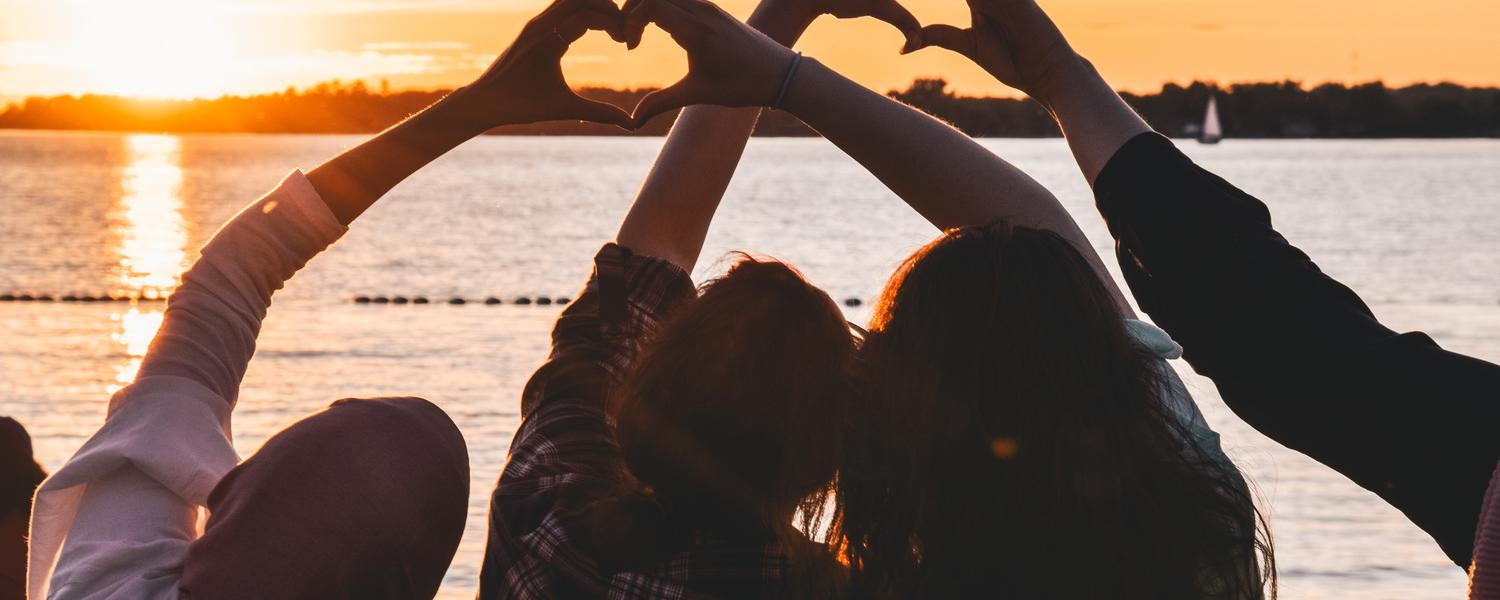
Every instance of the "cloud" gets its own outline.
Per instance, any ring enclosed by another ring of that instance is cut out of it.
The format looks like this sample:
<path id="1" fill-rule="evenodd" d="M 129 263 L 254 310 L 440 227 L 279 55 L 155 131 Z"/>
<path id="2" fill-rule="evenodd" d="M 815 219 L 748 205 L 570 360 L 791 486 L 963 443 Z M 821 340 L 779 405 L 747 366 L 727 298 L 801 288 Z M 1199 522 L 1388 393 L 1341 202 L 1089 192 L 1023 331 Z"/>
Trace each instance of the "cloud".
<path id="1" fill-rule="evenodd" d="M 368 51 L 382 52 L 397 51 L 459 51 L 471 48 L 468 43 L 453 41 L 421 41 L 419 42 L 369 42 L 362 44 L 362 49 Z"/>
<path id="2" fill-rule="evenodd" d="M 241 2 L 233 5 L 228 9 L 236 12 L 259 14 L 292 14 L 303 15 L 322 14 L 327 15 L 393 12 L 478 11 L 533 9 L 546 5 L 544 0 L 511 0 L 500 2 L 477 0 L 343 0 L 322 2 L 311 4 L 301 0 L 263 0 L 256 2 Z"/>
<path id="3" fill-rule="evenodd" d="M 351 79 L 397 75 L 420 74 L 472 68 L 467 55 L 458 57 L 416 52 L 402 52 L 319 50 L 272 56 L 245 58 L 234 61 L 226 68 L 263 81 L 317 81 L 336 78 Z"/>
<path id="4" fill-rule="evenodd" d="M 454 79 L 471 76 L 492 62 L 493 55 L 463 51 L 468 45 L 447 42 L 427 43 L 376 43 L 359 50 L 315 50 L 229 56 L 212 64 L 213 73 L 196 73 L 205 65 L 190 61 L 184 62 L 176 73 L 187 81 L 210 77 L 225 84 L 223 89 L 209 90 L 210 95 L 259 93 L 279 90 L 291 85 L 300 87 L 331 79 L 353 80 L 452 74 Z M 79 50 L 64 43 L 0 41 L 0 91 L 7 95 L 43 95 L 117 92 L 95 79 L 81 64 Z"/>
<path id="5" fill-rule="evenodd" d="M 71 66 L 77 54 L 61 44 L 50 42 L 18 41 L 0 42 L 0 69 L 31 68 L 54 68 Z"/>

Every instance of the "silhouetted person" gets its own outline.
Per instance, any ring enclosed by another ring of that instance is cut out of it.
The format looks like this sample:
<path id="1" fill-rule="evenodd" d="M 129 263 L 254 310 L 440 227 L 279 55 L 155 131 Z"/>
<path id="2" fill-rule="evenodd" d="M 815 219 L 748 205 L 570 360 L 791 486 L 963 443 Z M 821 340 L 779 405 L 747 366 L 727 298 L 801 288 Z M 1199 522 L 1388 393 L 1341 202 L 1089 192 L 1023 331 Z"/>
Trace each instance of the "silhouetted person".
<path id="1" fill-rule="evenodd" d="M 347 225 L 396 184 L 453 147 L 498 125 L 554 119 L 588 119 L 628 125 L 624 111 L 576 97 L 563 81 L 557 64 L 569 44 L 590 28 L 611 28 L 612 18 L 572 2 L 558 2 L 529 23 L 516 42 L 479 79 L 414 116 L 305 174 L 293 172 L 275 189 L 240 212 L 210 240 L 175 292 L 135 380 L 111 398 L 104 426 L 37 491 L 27 589 L 33 598 L 123 597 L 128 598 L 415 598 L 435 595 L 459 542 L 466 520 L 469 477 L 467 451 L 457 427 L 437 406 L 417 398 L 343 399 L 271 437 L 255 455 L 241 463 L 230 441 L 230 415 L 274 290 L 347 231 Z M 205 507 L 210 513 L 199 534 L 199 519 Z"/>
<path id="2" fill-rule="evenodd" d="M 1259 520 L 1242 478 L 1165 361 L 1177 348 L 1163 332 L 1132 318 L 1135 314 L 1068 213 L 1044 187 L 952 127 L 849 81 L 812 59 L 804 60 L 700 0 L 647 0 L 651 16 L 687 50 L 691 65 L 687 78 L 644 99 L 635 114 L 638 122 L 683 105 L 776 106 L 801 119 L 864 166 L 945 234 L 900 266 L 878 304 L 856 368 L 859 378 L 839 475 L 839 508 L 831 543 L 850 561 L 855 596 L 958 597 L 1011 594 L 1020 597 L 1257 597 L 1265 579 L 1257 564 Z M 678 190 L 722 192 L 756 112 L 688 108 L 668 142 L 696 140 L 700 156 L 672 182 Z M 792 12 L 846 14 L 857 7 L 897 15 L 900 7 L 833 0 L 800 7 Z M 774 14 L 779 2 L 766 2 L 756 16 Z M 833 223 L 831 237 L 847 234 Z"/>
<path id="3" fill-rule="evenodd" d="M 0 417 L 0 599 L 25 598 L 25 580 L 27 549 L 26 540 L 33 493 L 46 475 L 45 471 L 34 458 L 31 439 L 25 428 L 17 421 L 9 417 Z"/>
<path id="4" fill-rule="evenodd" d="M 1397 333 L 1383 325 L 1355 292 L 1322 272 L 1310 258 L 1276 231 L 1264 203 L 1197 165 L 1142 120 L 1071 45 L 1034 0 L 974 0 L 974 27 L 928 26 L 923 42 L 957 51 L 1005 82 L 1029 94 L 1055 115 L 1082 170 L 1094 188 L 1098 208 L 1116 241 L 1119 265 L 1141 308 L 1183 345 L 1185 360 L 1215 383 L 1227 405 L 1247 423 L 1274 440 L 1322 462 L 1393 505 L 1432 537 L 1457 566 L 1474 568 L 1476 581 L 1500 565 L 1473 560 L 1481 508 L 1500 485 L 1500 366 L 1444 350 L 1423 332 Z"/>

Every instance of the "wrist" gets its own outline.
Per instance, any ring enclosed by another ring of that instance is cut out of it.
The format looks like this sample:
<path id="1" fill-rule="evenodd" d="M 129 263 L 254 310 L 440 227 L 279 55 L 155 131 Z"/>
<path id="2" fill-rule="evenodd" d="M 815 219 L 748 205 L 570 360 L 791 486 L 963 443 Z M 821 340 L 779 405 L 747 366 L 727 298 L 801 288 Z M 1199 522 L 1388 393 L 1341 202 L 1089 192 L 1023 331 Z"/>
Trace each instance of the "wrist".
<path id="1" fill-rule="evenodd" d="M 812 93 L 809 81 L 823 74 L 824 66 L 812 57 L 804 56 L 801 61 L 796 72 L 786 83 L 786 88 L 782 94 L 780 106 L 776 108 L 801 119 L 804 113 L 815 106 L 819 95 Z"/>
<path id="2" fill-rule="evenodd" d="M 1038 80 L 1025 91 L 1035 100 L 1054 114 L 1060 104 L 1066 104 L 1071 97 L 1101 82 L 1102 78 L 1090 61 L 1077 54 L 1070 54 L 1070 56 L 1049 67 Z"/>
<path id="3" fill-rule="evenodd" d="M 429 107 L 425 111 L 446 129 L 478 135 L 496 127 L 511 124 L 506 118 L 503 103 L 497 102 L 470 84 L 456 89 Z"/>

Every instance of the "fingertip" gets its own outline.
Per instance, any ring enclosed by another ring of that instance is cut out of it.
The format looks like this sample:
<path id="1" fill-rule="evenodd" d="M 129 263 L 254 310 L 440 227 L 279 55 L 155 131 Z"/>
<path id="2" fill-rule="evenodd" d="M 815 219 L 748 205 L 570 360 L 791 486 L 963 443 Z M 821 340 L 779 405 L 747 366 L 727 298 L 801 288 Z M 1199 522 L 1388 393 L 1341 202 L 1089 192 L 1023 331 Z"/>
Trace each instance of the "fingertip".
<path id="1" fill-rule="evenodd" d="M 638 128 L 635 124 L 633 117 L 627 116 L 623 121 L 615 123 L 616 126 L 627 132 L 635 132 Z"/>
<path id="2" fill-rule="evenodd" d="M 633 10 L 625 14 L 623 21 L 622 30 L 624 37 L 624 41 L 628 50 L 633 50 L 641 43 L 645 28 L 649 25 L 649 17 L 639 10 Z"/>
<path id="3" fill-rule="evenodd" d="M 636 107 L 631 118 L 631 126 L 633 130 L 640 130 L 651 120 L 660 114 L 660 110 L 653 106 L 648 106 L 643 103 Z"/>

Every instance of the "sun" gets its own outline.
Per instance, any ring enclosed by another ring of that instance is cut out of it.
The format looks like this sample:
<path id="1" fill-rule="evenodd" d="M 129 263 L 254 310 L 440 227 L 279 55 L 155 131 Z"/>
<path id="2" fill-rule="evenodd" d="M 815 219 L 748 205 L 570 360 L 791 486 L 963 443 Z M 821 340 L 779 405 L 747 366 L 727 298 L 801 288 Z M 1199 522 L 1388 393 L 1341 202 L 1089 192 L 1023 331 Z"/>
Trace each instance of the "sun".
<path id="1" fill-rule="evenodd" d="M 223 4 L 212 0 L 81 0 L 79 4 L 79 25 L 73 40 L 89 90 L 101 93 L 158 98 L 186 98 L 218 95 L 226 90 L 226 66 L 235 56 L 235 32 Z"/>

